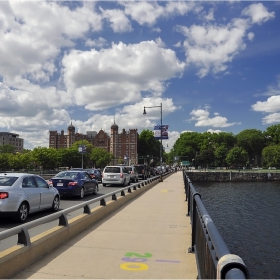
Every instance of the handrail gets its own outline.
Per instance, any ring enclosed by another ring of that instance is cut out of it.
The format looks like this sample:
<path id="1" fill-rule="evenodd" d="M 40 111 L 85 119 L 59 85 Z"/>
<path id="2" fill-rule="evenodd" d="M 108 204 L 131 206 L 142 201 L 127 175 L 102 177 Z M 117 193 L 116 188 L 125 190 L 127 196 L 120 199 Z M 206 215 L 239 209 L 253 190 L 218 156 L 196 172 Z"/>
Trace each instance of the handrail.
<path id="1" fill-rule="evenodd" d="M 188 202 L 187 216 L 190 216 L 191 226 L 192 224 L 192 234 L 191 247 L 189 248 L 189 252 L 194 252 L 196 256 L 199 275 L 199 279 L 250 279 L 249 272 L 243 261 L 239 256 L 231 254 L 223 239 L 207 211 L 201 199 L 201 195 L 195 189 L 191 181 L 188 177 L 185 171 L 183 171 L 183 176 L 186 199 Z"/>
<path id="2" fill-rule="evenodd" d="M 84 208 L 84 214 L 91 215 L 90 207 L 89 205 L 99 201 L 101 206 L 106 206 L 106 198 L 111 197 L 113 201 L 117 199 L 117 194 L 120 193 L 120 196 L 125 196 L 126 189 L 130 194 L 132 187 L 134 191 L 135 190 L 144 186 L 160 178 L 159 176 L 155 176 L 148 179 L 128 186 L 106 194 L 99 197 L 81 203 L 60 211 L 32 221 L 23 224 L 0 232 L 0 241 L 4 239 L 8 238 L 17 234 L 18 236 L 18 244 L 22 245 L 27 247 L 31 245 L 31 241 L 30 236 L 28 230 L 35 227 L 52 221 L 59 220 L 59 225 L 67 227 L 68 225 L 68 219 L 66 215 L 79 209 Z M 164 174 L 167 175 L 168 173 Z"/>

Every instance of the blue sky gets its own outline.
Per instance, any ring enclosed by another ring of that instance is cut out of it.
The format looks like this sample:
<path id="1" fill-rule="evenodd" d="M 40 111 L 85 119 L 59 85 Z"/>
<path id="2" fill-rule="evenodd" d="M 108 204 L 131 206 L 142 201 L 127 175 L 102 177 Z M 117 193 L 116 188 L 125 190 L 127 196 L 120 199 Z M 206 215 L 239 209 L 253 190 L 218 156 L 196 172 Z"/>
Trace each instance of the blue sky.
<path id="1" fill-rule="evenodd" d="M 280 123 L 280 2 L 266 1 L 178 1 L 128 1 L 124 2 L 94 1 L 48 1 L 0 1 L 0 130 L 17 133 L 26 140 L 24 147 L 30 149 L 40 146 L 48 146 L 49 130 L 65 131 L 72 120 L 77 132 L 98 131 L 102 129 L 108 133 L 114 120 L 121 130 L 138 128 L 139 133 L 144 129 L 153 130 L 154 125 L 160 124 L 160 108 L 147 109 L 147 115 L 143 115 L 143 107 L 163 106 L 163 124 L 169 124 L 169 140 L 164 140 L 164 145 L 170 149 L 183 131 L 210 132 L 226 131 L 236 134 L 245 129 L 258 129 L 264 131 L 268 126 Z"/>

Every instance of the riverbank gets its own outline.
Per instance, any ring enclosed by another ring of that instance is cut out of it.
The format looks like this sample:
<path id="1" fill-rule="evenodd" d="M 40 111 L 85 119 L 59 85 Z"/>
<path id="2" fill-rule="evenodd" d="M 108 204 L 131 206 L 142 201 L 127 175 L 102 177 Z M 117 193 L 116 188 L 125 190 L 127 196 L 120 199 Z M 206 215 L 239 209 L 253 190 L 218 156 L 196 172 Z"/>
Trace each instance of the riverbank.
<path id="1" fill-rule="evenodd" d="M 201 171 L 197 172 L 191 171 L 186 171 L 186 173 L 192 182 L 201 181 L 211 181 L 215 182 L 220 181 L 226 182 L 233 181 L 243 182 L 244 181 L 280 181 L 280 172 L 271 172 L 268 170 L 267 172 L 263 171 L 259 172 L 247 172 L 249 171 L 244 172 L 240 171 L 241 172 L 234 172 L 230 171 L 226 172 L 222 171 L 222 172 L 218 171 L 218 173 L 216 170 L 212 171 L 208 170 L 210 171 Z"/>

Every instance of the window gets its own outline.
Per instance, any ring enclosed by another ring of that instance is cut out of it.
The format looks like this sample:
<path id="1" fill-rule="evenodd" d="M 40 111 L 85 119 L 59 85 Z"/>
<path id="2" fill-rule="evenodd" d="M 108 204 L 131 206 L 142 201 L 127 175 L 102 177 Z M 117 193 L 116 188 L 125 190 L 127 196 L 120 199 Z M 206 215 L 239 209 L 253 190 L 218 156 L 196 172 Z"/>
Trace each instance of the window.
<path id="1" fill-rule="evenodd" d="M 38 188 L 47 188 L 48 186 L 46 182 L 46 181 L 39 177 L 35 176 L 34 177 L 34 178 L 37 184 Z"/>
<path id="2" fill-rule="evenodd" d="M 28 177 L 26 177 L 23 179 L 22 186 L 24 188 L 37 188 L 37 186 L 32 176 Z"/>

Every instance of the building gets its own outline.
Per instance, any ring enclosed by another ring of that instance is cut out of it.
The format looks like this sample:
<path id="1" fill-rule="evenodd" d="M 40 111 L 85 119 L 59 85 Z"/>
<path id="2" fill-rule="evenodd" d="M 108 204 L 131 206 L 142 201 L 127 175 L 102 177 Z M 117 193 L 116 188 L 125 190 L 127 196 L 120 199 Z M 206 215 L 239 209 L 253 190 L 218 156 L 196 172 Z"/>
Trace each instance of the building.
<path id="1" fill-rule="evenodd" d="M 49 146 L 56 149 L 63 148 L 68 148 L 72 146 L 75 141 L 82 140 L 86 140 L 90 143 L 95 147 L 101 148 L 111 153 L 114 157 L 112 164 L 125 163 L 130 165 L 138 163 L 137 156 L 138 133 L 137 129 L 129 129 L 127 132 L 124 128 L 120 134 L 118 130 L 118 126 L 114 123 L 111 127 L 111 135 L 109 136 L 105 131 L 101 129 L 98 133 L 94 131 L 87 131 L 85 136 L 85 134 L 75 133 L 75 127 L 71 123 L 68 127 L 68 134 L 64 134 L 64 129 L 59 133 L 55 130 L 49 132 Z"/>
<path id="2" fill-rule="evenodd" d="M 123 163 L 130 165 L 136 164 L 138 163 L 137 152 L 138 137 L 138 133 L 137 129 L 129 129 L 127 132 L 124 128 L 120 134 L 118 131 L 118 126 L 114 123 L 111 127 L 110 151 L 113 155 L 115 159 L 113 160 L 112 164 Z"/>
<path id="3" fill-rule="evenodd" d="M 87 134 L 75 133 L 75 128 L 72 124 L 72 121 L 71 123 L 68 127 L 68 134 L 64 134 L 64 130 L 61 130 L 61 133 L 59 133 L 55 130 L 49 131 L 49 145 L 50 149 L 51 147 L 56 149 L 63 148 L 68 148 L 72 146 L 74 142 L 81 140 L 86 140 L 89 142 L 93 145 L 94 145 L 94 137 L 97 133 L 94 131 L 87 132 Z"/>
<path id="4" fill-rule="evenodd" d="M 24 139 L 20 138 L 19 139 L 19 134 L 12 133 L 8 132 L 0 132 L 0 146 L 6 145 L 10 145 L 14 147 L 15 148 L 15 152 L 21 152 L 23 151 Z"/>

